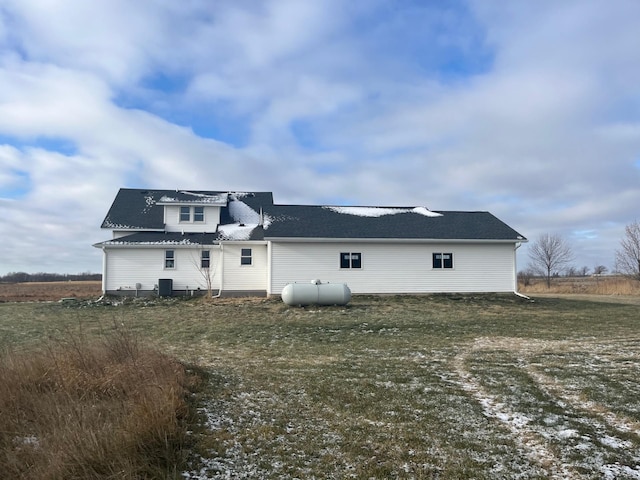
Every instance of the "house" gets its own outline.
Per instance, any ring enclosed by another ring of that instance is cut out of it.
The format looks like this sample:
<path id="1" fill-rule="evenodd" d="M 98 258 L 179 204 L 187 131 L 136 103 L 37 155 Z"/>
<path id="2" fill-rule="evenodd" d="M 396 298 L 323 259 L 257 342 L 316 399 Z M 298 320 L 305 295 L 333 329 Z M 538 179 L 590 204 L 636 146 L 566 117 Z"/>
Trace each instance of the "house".
<path id="1" fill-rule="evenodd" d="M 491 214 L 483 211 L 432 211 L 424 207 L 356 207 L 274 204 L 271 192 L 241 192 L 120 189 L 102 224 L 102 228 L 112 231 L 111 239 L 93 245 L 103 250 L 103 292 L 108 294 L 149 295 L 189 294 L 208 290 L 221 295 L 277 295 L 288 283 L 318 280 L 346 283 L 354 294 L 395 294 L 441 292 L 512 292 L 516 290 L 516 249 L 527 239 Z"/>

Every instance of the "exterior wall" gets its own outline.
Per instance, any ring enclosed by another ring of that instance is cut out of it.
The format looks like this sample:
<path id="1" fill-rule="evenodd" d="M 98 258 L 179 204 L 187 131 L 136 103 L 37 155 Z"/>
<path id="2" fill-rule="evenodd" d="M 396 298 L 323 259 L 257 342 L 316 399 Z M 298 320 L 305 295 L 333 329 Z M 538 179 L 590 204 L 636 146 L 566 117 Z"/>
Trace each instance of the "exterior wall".
<path id="1" fill-rule="evenodd" d="M 103 290 L 108 293 L 128 291 L 135 292 L 136 283 L 141 283 L 141 291 L 151 291 L 157 287 L 159 279 L 173 279 L 173 290 L 207 290 L 206 281 L 199 267 L 200 263 L 200 249 L 167 247 L 167 249 L 174 249 L 176 269 L 164 269 L 164 262 L 165 248 L 113 248 L 105 250 L 105 255 L 103 273 Z M 212 279 L 212 289 L 219 290 L 220 276 L 217 271 L 220 267 L 218 248 L 210 248 L 211 267 L 214 272 Z"/>
<path id="2" fill-rule="evenodd" d="M 315 278 L 325 282 L 346 283 L 353 293 L 399 293 L 460 292 L 512 292 L 515 288 L 515 261 L 514 244 L 459 243 L 455 244 L 413 243 L 311 243 L 272 242 L 272 260 L 270 278 L 270 294 L 280 294 L 287 283 L 298 282 L 308 282 Z M 357 252 L 362 254 L 362 269 L 340 269 L 340 252 Z M 454 253 L 454 269 L 432 269 L 432 252 Z"/>
<path id="3" fill-rule="evenodd" d="M 251 242 L 243 242 L 241 243 L 225 243 L 223 247 L 224 252 L 223 255 L 224 260 L 223 275 L 223 292 L 246 291 L 267 292 L 267 245 L 262 242 L 255 243 Z M 252 254 L 252 261 L 251 265 L 241 265 L 241 249 L 251 248 Z"/>
<path id="4" fill-rule="evenodd" d="M 180 222 L 180 205 L 165 205 L 164 212 L 165 230 L 168 232 L 178 232 L 182 231 L 187 232 L 215 232 L 220 221 L 220 206 L 204 206 L 204 212 L 205 222 Z M 183 205 L 192 208 L 194 205 Z"/>
<path id="5" fill-rule="evenodd" d="M 512 292 L 515 288 L 515 257 L 514 244 L 462 244 L 342 242 L 275 242 L 268 245 L 263 242 L 244 242 L 223 243 L 222 248 L 211 248 L 212 289 L 216 292 L 221 289 L 223 295 L 243 292 L 280 294 L 286 284 L 296 282 L 306 283 L 314 279 L 335 283 L 346 283 L 353 293 L 392 293 L 467 292 Z M 200 249 L 173 246 L 156 247 L 106 248 L 103 271 L 103 290 L 109 293 L 135 292 L 137 283 L 141 284 L 140 291 L 152 292 L 157 287 L 159 279 L 173 279 L 173 290 L 206 290 L 206 282 L 200 269 Z M 362 269 L 340 269 L 340 255 L 343 251 L 362 254 Z M 453 253 L 454 265 L 452 269 L 432 269 L 432 252 Z M 165 249 L 174 249 L 176 268 L 164 269 Z M 241 265 L 241 252 L 242 248 L 252 248 L 252 265 Z"/>

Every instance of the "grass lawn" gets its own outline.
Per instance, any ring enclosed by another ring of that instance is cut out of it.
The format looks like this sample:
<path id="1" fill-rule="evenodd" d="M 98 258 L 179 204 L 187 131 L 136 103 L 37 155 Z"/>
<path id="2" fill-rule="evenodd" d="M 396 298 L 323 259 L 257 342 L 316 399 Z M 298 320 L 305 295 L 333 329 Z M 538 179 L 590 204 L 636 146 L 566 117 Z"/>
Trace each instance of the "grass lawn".
<path id="1" fill-rule="evenodd" d="M 0 349 L 29 350 L 47 338 L 100 335 L 123 326 L 146 342 L 206 371 L 207 386 L 196 395 L 200 424 L 192 426 L 196 448 L 183 476 L 189 478 L 341 479 L 346 478 L 433 478 L 444 479 L 547 478 L 640 479 L 640 307 L 631 304 L 540 298 L 533 302 L 509 295 L 434 295 L 424 296 L 355 297 L 348 307 L 292 308 L 275 299 L 139 302 L 120 305 L 0 304 Z"/>

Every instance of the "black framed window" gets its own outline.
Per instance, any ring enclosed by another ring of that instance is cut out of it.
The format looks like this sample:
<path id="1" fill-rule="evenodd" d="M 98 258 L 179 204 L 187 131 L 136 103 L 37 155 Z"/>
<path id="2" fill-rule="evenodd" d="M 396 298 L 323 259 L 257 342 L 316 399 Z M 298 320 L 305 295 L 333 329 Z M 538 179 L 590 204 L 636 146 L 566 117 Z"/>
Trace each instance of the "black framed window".
<path id="1" fill-rule="evenodd" d="M 174 269 L 175 267 L 175 254 L 174 250 L 165 250 L 164 268 L 167 269 Z"/>
<path id="2" fill-rule="evenodd" d="M 210 251 L 208 250 L 203 250 L 201 253 L 201 268 L 206 269 L 210 268 Z"/>
<path id="3" fill-rule="evenodd" d="M 204 212 L 204 207 L 200 206 L 196 206 L 195 208 L 194 206 L 194 217 L 193 221 L 196 222 L 203 222 L 205 221 Z"/>
<path id="4" fill-rule="evenodd" d="M 358 252 L 341 252 L 340 255 L 340 268 L 346 269 L 347 268 L 355 268 L 359 269 L 362 268 L 362 254 Z"/>
<path id="5" fill-rule="evenodd" d="M 252 249 L 250 248 L 242 248 L 241 251 L 241 265 L 251 265 L 252 263 Z"/>
<path id="6" fill-rule="evenodd" d="M 191 220 L 191 211 L 190 207 L 186 206 L 182 206 L 181 208 L 180 206 L 180 222 L 190 222 Z"/>
<path id="7" fill-rule="evenodd" d="M 432 264 L 434 269 L 453 269 L 453 253 L 442 253 L 438 252 L 433 254 L 433 259 Z"/>

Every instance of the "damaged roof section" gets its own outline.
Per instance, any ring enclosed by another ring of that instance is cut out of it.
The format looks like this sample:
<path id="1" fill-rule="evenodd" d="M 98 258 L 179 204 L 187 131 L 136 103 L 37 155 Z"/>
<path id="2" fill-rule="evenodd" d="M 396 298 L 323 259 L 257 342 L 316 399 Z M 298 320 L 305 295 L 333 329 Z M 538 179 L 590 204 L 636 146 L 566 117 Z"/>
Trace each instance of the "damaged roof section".
<path id="1" fill-rule="evenodd" d="M 226 206 L 228 201 L 228 193 L 224 192 L 208 192 L 196 191 L 192 192 L 188 191 L 175 191 L 175 192 L 164 194 L 156 203 L 160 205 L 194 205 L 209 205 Z"/>
<path id="2" fill-rule="evenodd" d="M 220 207 L 220 223 L 215 234 L 207 238 L 206 242 L 282 239 L 374 239 L 496 241 L 523 242 L 527 239 L 490 213 L 482 211 L 432 211 L 424 207 L 384 207 L 297 205 L 274 205 L 272 192 L 239 192 L 121 189 L 102 224 L 102 228 L 133 231 L 144 230 L 150 235 L 165 236 L 156 241 L 167 241 L 169 233 L 164 233 L 164 205 L 207 205 Z M 155 240 L 142 236 L 129 235 L 103 243 L 113 245 L 126 241 L 139 244 Z M 189 237 L 176 233 L 171 241 L 195 241 L 195 237 Z"/>

